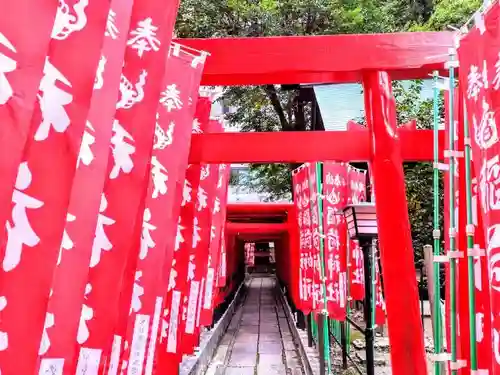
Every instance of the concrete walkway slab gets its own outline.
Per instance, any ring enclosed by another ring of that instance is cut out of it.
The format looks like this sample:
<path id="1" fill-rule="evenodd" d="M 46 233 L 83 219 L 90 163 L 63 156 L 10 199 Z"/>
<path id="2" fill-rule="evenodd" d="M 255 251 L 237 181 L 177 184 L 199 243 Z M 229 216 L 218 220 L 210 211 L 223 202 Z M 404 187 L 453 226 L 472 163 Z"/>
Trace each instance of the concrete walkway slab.
<path id="1" fill-rule="evenodd" d="M 248 292 L 245 301 L 236 312 L 233 318 L 238 320 L 231 322 L 232 331 L 227 333 L 220 348 L 221 353 L 216 352 L 213 365 L 209 366 L 206 375 L 216 374 L 221 375 L 304 375 L 300 362 L 299 356 L 292 338 L 289 326 L 282 308 L 276 301 L 275 294 L 276 280 L 272 277 L 253 277 L 248 284 Z"/>

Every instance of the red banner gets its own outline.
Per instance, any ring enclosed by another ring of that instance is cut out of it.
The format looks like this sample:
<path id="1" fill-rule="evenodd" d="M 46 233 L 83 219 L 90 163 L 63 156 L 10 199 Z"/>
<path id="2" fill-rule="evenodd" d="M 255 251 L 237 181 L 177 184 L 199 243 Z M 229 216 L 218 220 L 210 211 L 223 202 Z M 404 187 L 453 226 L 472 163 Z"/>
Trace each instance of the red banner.
<path id="1" fill-rule="evenodd" d="M 366 189 L 366 171 L 357 169 L 348 165 L 349 180 L 347 204 L 356 204 L 366 202 L 367 198 Z"/>
<path id="2" fill-rule="evenodd" d="M 213 164 L 200 164 L 199 184 L 196 197 L 194 224 L 194 229 L 198 228 L 199 232 L 194 234 L 192 247 L 190 251 L 190 259 L 188 275 L 188 283 L 187 294 L 188 298 L 184 300 L 183 310 L 186 317 L 182 339 L 185 354 L 192 354 L 198 338 L 200 324 L 199 323 L 199 314 L 203 296 L 202 292 L 205 287 L 205 281 L 211 236 L 211 219 L 215 201 L 215 194 L 218 181 L 218 166 Z M 210 121 L 206 127 L 202 126 L 202 131 L 209 133 L 219 129 L 219 123 Z"/>
<path id="3" fill-rule="evenodd" d="M 109 1 L 98 1 L 86 7 L 77 6 L 77 2 L 59 4 L 61 12 L 63 5 L 74 15 L 76 23 L 64 22 L 57 23 L 52 31 L 52 37 L 38 92 L 38 99 L 32 119 L 22 163 L 20 164 L 12 200 L 12 218 L 7 221 L 7 240 L 1 275 L 2 315 L 0 328 L 5 334 L 5 350 L 0 352 L 1 371 L 6 374 L 30 374 L 36 371 L 38 351 L 43 354 L 49 349 L 51 343 L 46 330 L 57 323 L 51 313 L 45 316 L 54 269 L 63 233 L 67 209 L 77 161 L 77 154 L 69 151 L 79 149 L 90 104 L 93 83 L 99 59 L 109 5 Z M 59 360 L 54 366 L 63 367 Z"/>
<path id="4" fill-rule="evenodd" d="M 486 14 L 477 13 L 475 19 L 476 26 L 461 39 L 459 48 L 460 72 L 460 84 L 464 89 L 474 166 L 479 182 L 479 191 L 481 214 L 477 221 L 486 240 L 486 256 L 476 257 L 475 271 L 477 272 L 475 283 L 476 289 L 476 321 L 478 325 L 476 339 L 478 346 L 478 361 L 481 369 L 488 369 L 488 353 L 492 353 L 491 366 L 492 374 L 500 374 L 500 304 L 498 268 L 498 262 L 500 258 L 500 205 L 497 191 L 500 172 L 499 154 L 500 150 L 497 121 L 499 121 L 498 106 L 500 84 L 498 51 L 496 47 L 499 43 L 498 28 L 498 19 L 500 15 L 500 5 L 495 1 L 488 9 Z M 491 326 L 491 342 L 494 346 L 488 349 L 487 335 L 481 335 L 488 326 L 486 314 L 492 317 Z M 484 298 L 485 290 L 489 292 L 491 312 L 485 311 L 488 307 Z M 479 248 L 481 248 L 481 236 L 476 231 L 475 239 Z M 490 276 L 486 281 L 485 272 Z M 480 348 L 486 348 L 481 354 Z"/>
<path id="5" fill-rule="evenodd" d="M 19 165 L 22 159 L 30 128 L 40 81 L 42 77 L 57 8 L 57 1 L 51 0 L 45 0 L 34 2 L 30 0 L 21 0 L 14 3 L 6 0 L 2 4 L 3 11 L 0 15 L 0 22 L 2 29 L 0 37 L 0 121 L 2 125 L 0 129 L 0 173 L 2 180 L 0 187 L 0 222 L 5 223 L 11 214 L 12 196 Z M 0 243 L 4 243 L 6 232 L 0 231 Z M 1 248 L 0 253 L 3 257 L 5 249 Z"/>
<path id="6" fill-rule="evenodd" d="M 179 178 L 183 183 L 180 214 L 178 220 L 177 232 L 174 256 L 172 264 L 170 280 L 164 314 L 166 332 L 165 349 L 161 354 L 159 371 L 177 371 L 181 356 L 182 342 L 179 340 L 184 332 L 183 320 L 185 323 L 187 311 L 183 311 L 183 307 L 188 301 L 189 274 L 192 269 L 190 265 L 194 260 L 192 250 L 193 244 L 199 243 L 200 230 L 199 225 L 195 222 L 196 206 L 201 170 L 201 165 L 189 165 L 186 171 L 185 179 Z M 192 128 L 193 134 L 206 130 L 208 126 L 211 103 L 209 99 L 200 97 L 198 101 Z"/>
<path id="7" fill-rule="evenodd" d="M 324 210 L 323 215 L 324 229 L 326 238 L 325 245 L 325 250 L 327 302 L 327 309 L 330 317 L 336 320 L 344 321 L 346 316 L 347 296 L 347 230 L 343 210 L 347 202 L 348 188 L 348 179 L 347 166 L 341 163 L 325 162 L 323 165 L 323 174 Z"/>
<path id="8" fill-rule="evenodd" d="M 245 243 L 245 264 L 248 266 L 253 267 L 255 264 L 255 243 Z"/>
<path id="9" fill-rule="evenodd" d="M 311 229 L 312 235 L 312 248 L 311 253 L 313 265 L 312 272 L 312 286 L 313 308 L 316 313 L 322 313 L 324 306 L 324 299 L 323 286 L 321 274 L 321 268 L 320 245 L 322 233 L 320 233 L 319 216 L 319 195 L 317 179 L 316 163 L 311 164 L 307 163 L 306 166 L 309 172 L 310 200 Z"/>
<path id="10" fill-rule="evenodd" d="M 224 235 L 228 189 L 230 172 L 230 168 L 223 163 L 218 166 L 218 179 L 215 200 L 213 210 L 212 223 L 211 228 L 212 234 L 209 251 L 210 253 L 207 265 L 206 284 L 200 320 L 201 326 L 209 326 L 212 322 L 214 305 L 216 293 L 220 255 L 222 251 L 223 243 L 225 242 Z"/>
<path id="11" fill-rule="evenodd" d="M 293 172 L 293 176 L 294 200 L 296 208 L 299 228 L 300 232 L 300 260 L 299 283 L 299 296 L 301 303 L 299 307 L 305 314 L 309 314 L 312 310 L 313 306 L 312 293 L 312 259 L 311 255 L 312 245 L 311 220 L 310 211 L 310 199 L 309 176 L 308 169 L 303 165 Z"/>
<path id="12" fill-rule="evenodd" d="M 118 98 L 118 91 L 126 43 L 126 37 L 132 10 L 133 1 L 115 0 L 111 4 L 100 61 L 97 70 L 91 104 L 86 127 L 81 144 L 68 212 L 66 226 L 59 254 L 58 265 L 55 271 L 52 286 L 52 293 L 47 310 L 57 324 L 47 329 L 47 336 L 50 340 L 51 345 L 45 353 L 40 353 L 42 369 L 58 360 L 63 359 L 65 371 L 69 373 L 69 369 L 74 368 L 76 349 L 74 342 L 84 340 L 87 334 L 85 320 L 79 325 L 92 248 L 104 181 L 106 175 L 109 149 L 116 103 Z"/>
<path id="13" fill-rule="evenodd" d="M 478 369 L 486 370 L 491 372 L 492 360 L 492 341 L 490 297 L 490 283 L 488 271 L 488 258 L 485 256 L 477 256 L 474 260 L 474 266 L 475 278 L 474 282 L 475 288 L 476 326 L 476 335 L 477 351 Z M 482 223 L 481 208 L 479 204 L 479 196 L 478 191 L 477 178 L 473 179 L 472 199 L 473 221 L 475 227 L 474 234 L 474 249 L 482 253 L 485 248 L 485 243 Z M 475 176 L 474 167 L 471 175 Z"/>
<path id="14" fill-rule="evenodd" d="M 120 86 L 120 93 L 114 123 L 108 162 L 108 173 L 104 188 L 92 251 L 88 283 L 81 314 L 87 322 L 88 338 L 80 344 L 80 354 L 77 370 L 91 366 L 100 372 L 109 368 L 109 374 L 117 374 L 122 347 L 132 346 L 131 351 L 138 352 L 145 350 L 148 327 L 142 325 L 140 333 L 133 342 L 124 342 L 127 319 L 119 319 L 126 300 L 129 309 L 135 274 L 136 263 L 139 252 L 137 244 L 140 235 L 149 167 L 151 159 L 153 137 L 155 129 L 155 116 L 162 89 L 161 85 L 174 22 L 167 22 L 175 4 L 159 0 L 148 0 L 134 3 L 127 41 L 127 48 Z M 129 371 L 136 371 L 141 365 L 133 362 Z"/>
<path id="15" fill-rule="evenodd" d="M 126 340 L 133 345 L 124 348 L 122 362 L 142 371 L 144 364 L 146 373 L 152 373 L 159 331 L 163 299 L 167 292 L 167 286 L 164 282 L 163 273 L 169 272 L 173 254 L 166 250 L 174 244 L 168 236 L 177 225 L 165 212 L 165 208 L 172 210 L 173 206 L 181 202 L 174 202 L 176 184 L 175 183 L 187 166 L 187 158 L 190 142 L 190 128 L 182 125 L 192 121 L 185 121 L 190 117 L 189 98 L 197 93 L 199 83 L 194 82 L 195 78 L 200 76 L 193 65 L 195 56 L 183 50 L 177 45 L 172 45 L 166 66 L 162 94 L 158 108 L 147 196 L 142 225 L 142 230 L 137 268 L 135 274 L 130 311 L 123 311 L 128 317 Z M 133 351 L 134 343 L 137 339 L 142 325 L 148 326 L 147 350 Z M 169 252 L 169 261 L 165 260 Z"/>
<path id="16" fill-rule="evenodd" d="M 226 251 L 228 243 L 229 238 L 225 234 L 225 229 L 223 226 L 222 230 L 221 239 L 220 251 L 219 262 L 217 272 L 217 281 L 216 285 L 220 288 L 226 287 L 227 282 L 227 269 L 228 265 L 227 258 L 227 253 Z"/>
<path id="17" fill-rule="evenodd" d="M 358 240 L 349 239 L 349 287 L 350 297 L 354 300 L 364 300 L 365 295 L 364 282 L 364 263 L 363 252 L 359 245 Z M 366 200 L 366 171 L 359 170 L 348 165 L 348 191 L 347 204 L 355 204 L 367 201 Z"/>
<path id="18" fill-rule="evenodd" d="M 349 258 L 349 291 L 350 297 L 354 300 L 360 301 L 364 300 L 365 295 L 364 282 L 364 262 L 363 251 L 359 245 L 359 241 L 350 239 Z"/>
<path id="19" fill-rule="evenodd" d="M 386 306 L 383 294 L 381 276 L 379 264 L 379 251 L 376 249 L 374 259 L 375 274 L 374 287 L 374 294 L 373 298 L 375 298 L 375 321 L 374 323 L 378 326 L 382 326 L 385 324 L 386 316 Z"/>

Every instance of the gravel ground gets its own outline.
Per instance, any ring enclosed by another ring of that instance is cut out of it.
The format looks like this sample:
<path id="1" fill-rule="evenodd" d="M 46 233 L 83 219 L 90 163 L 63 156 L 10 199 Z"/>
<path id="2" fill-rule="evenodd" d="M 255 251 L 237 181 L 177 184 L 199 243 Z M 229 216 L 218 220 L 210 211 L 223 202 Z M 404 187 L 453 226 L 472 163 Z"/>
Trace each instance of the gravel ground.
<path id="1" fill-rule="evenodd" d="M 387 335 L 387 329 L 385 329 L 382 335 L 377 333 L 375 340 L 375 375 L 392 375 L 390 363 L 390 350 L 389 341 Z M 365 374 L 364 366 L 365 354 L 364 345 L 365 347 L 364 337 L 357 331 L 351 329 L 351 334 L 352 340 L 350 356 L 362 373 Z M 333 345 L 332 352 L 332 358 L 334 358 L 333 368 L 335 374 L 348 375 L 355 375 L 359 374 L 352 362 L 348 361 L 348 367 L 346 370 L 342 369 L 341 348 L 337 345 Z M 432 369 L 431 362 L 429 358 L 433 350 L 432 337 L 432 323 L 430 317 L 424 318 L 424 330 L 426 349 L 428 361 L 428 373 L 432 375 Z M 363 326 L 363 317 L 361 312 L 354 312 L 351 317 L 358 325 Z"/>

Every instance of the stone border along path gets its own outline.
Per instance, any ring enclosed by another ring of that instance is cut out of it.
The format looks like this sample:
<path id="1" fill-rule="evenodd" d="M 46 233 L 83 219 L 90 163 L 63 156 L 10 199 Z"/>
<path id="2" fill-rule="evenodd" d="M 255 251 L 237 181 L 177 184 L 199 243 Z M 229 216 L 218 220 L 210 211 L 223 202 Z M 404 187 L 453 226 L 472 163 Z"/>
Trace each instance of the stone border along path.
<path id="1" fill-rule="evenodd" d="M 276 281 L 274 277 L 254 276 L 248 282 L 248 290 L 246 298 L 236 311 L 226 333 L 221 341 L 205 375 L 304 375 L 298 352 L 293 340 L 288 321 L 282 306 L 276 299 Z"/>

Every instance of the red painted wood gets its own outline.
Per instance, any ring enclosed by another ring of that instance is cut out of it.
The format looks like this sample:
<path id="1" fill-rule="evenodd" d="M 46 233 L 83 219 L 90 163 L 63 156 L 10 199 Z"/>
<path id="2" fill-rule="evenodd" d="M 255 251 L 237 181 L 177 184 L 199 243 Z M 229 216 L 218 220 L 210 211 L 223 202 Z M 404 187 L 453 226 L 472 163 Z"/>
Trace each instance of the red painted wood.
<path id="1" fill-rule="evenodd" d="M 372 152 L 371 171 L 373 175 L 375 197 L 377 209 L 378 233 L 385 292 L 388 320 L 392 370 L 393 375 L 408 375 L 409 368 L 412 375 L 427 375 L 422 325 L 420 314 L 413 249 L 406 197 L 402 159 L 403 140 L 398 138 L 396 132 L 396 111 L 389 78 L 382 72 L 370 72 L 365 75 L 364 83 L 365 105 L 372 142 Z"/>
<path id="2" fill-rule="evenodd" d="M 239 223 L 227 222 L 226 227 L 226 232 L 232 234 L 259 234 L 263 237 L 270 234 L 275 234 L 287 232 L 289 229 L 289 225 L 286 223 Z"/>
<path id="3" fill-rule="evenodd" d="M 292 203 L 231 203 L 227 205 L 227 209 L 228 215 L 239 214 L 270 214 L 285 213 L 295 208 Z"/>
<path id="4" fill-rule="evenodd" d="M 449 46 L 453 44 L 453 32 L 419 32 L 417 33 L 369 34 L 360 34 L 325 36 L 245 38 L 177 39 L 176 42 L 197 49 L 207 51 L 211 54 L 207 62 L 202 81 L 203 85 L 258 85 L 274 83 L 290 84 L 335 83 L 358 82 L 362 79 L 361 70 L 387 70 L 394 79 L 426 78 L 434 70 L 443 69 L 443 65 L 446 60 Z M 304 58 L 304 53 L 315 58 Z"/>
<path id="5" fill-rule="evenodd" d="M 192 138 L 189 162 L 193 164 L 200 163 L 275 163 L 282 162 L 295 163 L 332 160 L 348 162 L 355 161 L 368 161 L 370 157 L 370 135 L 368 130 L 337 131 L 296 132 L 267 132 L 195 134 Z M 403 161 L 429 161 L 433 159 L 433 134 L 431 130 L 415 130 L 400 128 L 398 132 L 401 145 L 401 155 Z M 440 132 L 440 150 L 443 150 L 444 133 Z"/>

